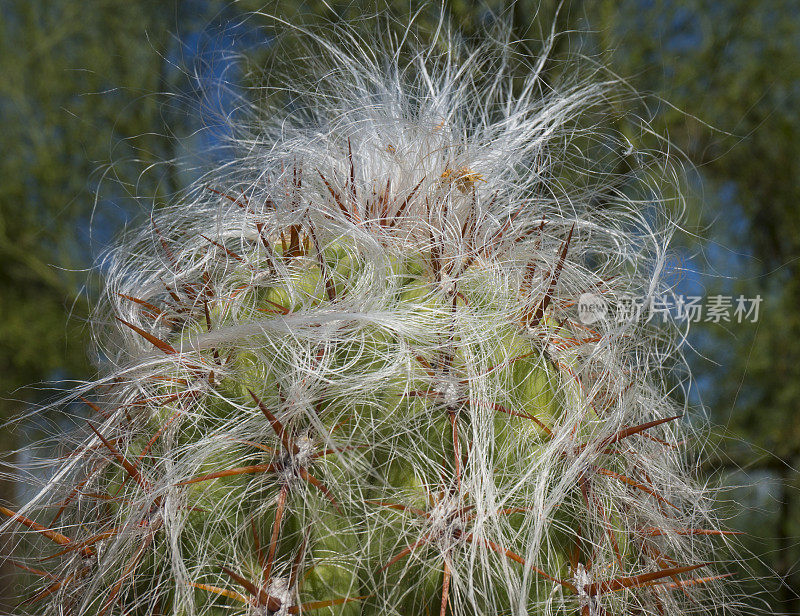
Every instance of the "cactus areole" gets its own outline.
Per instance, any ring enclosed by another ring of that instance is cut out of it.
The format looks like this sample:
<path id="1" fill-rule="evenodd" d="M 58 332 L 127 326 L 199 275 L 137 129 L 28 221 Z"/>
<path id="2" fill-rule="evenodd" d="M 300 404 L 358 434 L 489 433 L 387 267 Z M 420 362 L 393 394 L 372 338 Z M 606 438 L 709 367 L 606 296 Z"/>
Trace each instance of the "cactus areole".
<path id="1" fill-rule="evenodd" d="M 354 615 L 697 614 L 722 596 L 721 573 L 708 564 L 721 537 L 704 488 L 694 483 L 684 438 L 688 429 L 666 392 L 663 368 L 678 351 L 672 326 L 612 316 L 626 297 L 646 298 L 666 288 L 660 277 L 673 224 L 663 188 L 672 171 L 667 157 L 639 151 L 613 128 L 620 87 L 610 81 L 565 77 L 559 86 L 544 85 L 537 58 L 523 84 L 508 79 L 504 45 L 493 43 L 471 54 L 445 35 L 429 48 L 406 41 L 382 52 L 360 48 L 353 38 L 310 37 L 320 64 L 292 112 L 276 109 L 235 118 L 234 158 L 208 174 L 120 241 L 104 260 L 105 293 L 92 318 L 101 371 L 97 381 L 70 394 L 88 414 L 75 432 L 57 436 L 68 448 L 27 506 L 0 510 L 15 545 L 14 561 L 29 586 L 17 614 L 200 616 L 318 614 Z M 587 292 L 606 308 L 605 318 L 581 319 L 575 304 Z"/>

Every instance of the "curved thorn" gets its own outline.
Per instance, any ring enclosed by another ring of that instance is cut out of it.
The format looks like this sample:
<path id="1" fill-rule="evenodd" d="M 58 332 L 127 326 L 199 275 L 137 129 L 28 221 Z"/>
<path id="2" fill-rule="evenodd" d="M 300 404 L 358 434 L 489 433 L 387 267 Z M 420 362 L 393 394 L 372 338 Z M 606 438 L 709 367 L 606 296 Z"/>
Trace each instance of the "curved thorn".
<path id="1" fill-rule="evenodd" d="M 426 511 L 416 508 L 400 504 L 382 501 L 367 499 L 364 503 L 372 504 L 400 511 L 409 511 L 421 517 L 427 517 L 430 515 Z"/>
<path id="2" fill-rule="evenodd" d="M 440 616 L 445 616 L 449 600 L 449 593 L 451 574 L 449 566 L 445 558 L 444 563 L 443 578 L 442 595 L 440 611 Z"/>
<path id="3" fill-rule="evenodd" d="M 557 583 L 573 590 L 576 588 L 569 582 L 553 577 L 542 570 L 532 565 L 528 565 L 522 557 L 512 551 L 486 539 L 480 539 L 471 534 L 469 534 L 464 537 L 467 542 L 473 543 L 477 541 L 481 542 L 486 547 L 497 553 L 501 554 L 518 563 L 531 568 L 535 572 L 550 581 Z"/>
<path id="4" fill-rule="evenodd" d="M 680 508 L 659 494 L 653 489 L 627 476 L 602 467 L 593 466 L 592 468 L 599 474 L 617 479 L 628 485 L 651 495 L 659 501 L 672 507 L 677 510 Z"/>
<path id="5" fill-rule="evenodd" d="M 280 491 L 276 508 L 276 512 L 274 520 L 267 559 L 262 578 L 266 584 L 270 577 L 277 548 L 278 538 L 280 532 L 282 520 L 288 493 L 288 489 L 287 485 L 283 485 Z"/>
<path id="6" fill-rule="evenodd" d="M 266 605 L 269 601 L 270 597 L 264 591 L 257 587 L 251 582 L 225 566 L 220 567 L 226 574 L 243 587 L 258 601 L 259 605 Z"/>
<path id="7" fill-rule="evenodd" d="M 609 437 L 603 441 L 601 446 L 606 446 L 617 442 L 643 431 L 667 422 L 676 420 L 682 417 L 682 414 L 677 415 L 649 422 L 635 426 L 626 428 L 619 431 L 615 434 Z"/>
<path id="8" fill-rule="evenodd" d="M 18 606 L 33 604 L 56 592 L 61 588 L 72 580 L 76 574 L 72 574 L 66 578 L 59 580 L 57 580 L 35 595 L 21 602 Z"/>
<path id="9" fill-rule="evenodd" d="M 289 588 L 294 588 L 296 585 L 298 580 L 300 568 L 306 549 L 308 537 L 308 533 L 305 532 L 301 544 L 297 552 L 291 571 L 290 575 Z"/>
<path id="10" fill-rule="evenodd" d="M 702 563 L 697 565 L 674 567 L 663 569 L 659 571 L 632 576 L 597 582 L 590 584 L 585 587 L 585 591 L 591 596 L 610 592 L 614 592 L 631 587 L 640 587 L 659 579 L 685 573 L 706 566 L 711 563 Z"/>
<path id="11" fill-rule="evenodd" d="M 42 570 L 36 569 L 10 559 L 8 561 L 14 566 L 26 571 L 42 577 L 46 577 L 55 580 L 59 581 L 61 580 L 51 573 Z"/>
<path id="12" fill-rule="evenodd" d="M 121 293 L 116 293 L 121 297 L 144 307 L 148 310 L 158 315 L 163 315 L 163 311 L 162 311 L 154 305 L 144 300 L 128 295 Z"/>
<path id="13" fill-rule="evenodd" d="M 214 472 L 206 475 L 189 480 L 182 481 L 176 484 L 178 486 L 188 485 L 224 477 L 263 472 L 272 472 L 276 470 L 276 464 L 266 464 L 262 465 L 255 465 Z"/>
<path id="14" fill-rule="evenodd" d="M 230 256 L 242 263 L 245 263 L 244 259 L 241 256 L 230 250 L 220 243 L 213 240 L 201 233 L 200 236 L 207 240 L 209 242 L 218 247 L 224 251 Z"/>
<path id="15" fill-rule="evenodd" d="M 283 425 L 260 399 L 256 396 L 252 390 L 248 388 L 247 390 L 262 412 L 268 420 L 273 430 L 279 438 L 287 452 L 297 453 L 298 449 L 292 442 L 288 433 L 288 432 Z"/>
<path id="16" fill-rule="evenodd" d="M 148 332 L 129 322 L 115 316 L 116 319 L 133 330 L 157 348 L 167 354 L 175 354 L 177 353 L 176 349 L 164 341 L 154 336 Z"/>
<path id="17" fill-rule="evenodd" d="M 137 460 L 140 461 L 144 458 L 157 440 L 169 426 L 178 416 L 181 412 L 177 409 L 171 416 L 164 425 L 161 426 L 151 438 L 137 457 Z"/>
<path id="18" fill-rule="evenodd" d="M 72 540 L 64 535 L 46 527 L 18 513 L 4 507 L 0 506 L 0 513 L 24 525 L 41 534 L 57 544 L 62 545 L 72 544 Z"/>
<path id="19" fill-rule="evenodd" d="M 417 548 L 430 541 L 430 536 L 426 536 L 411 544 L 397 554 L 378 570 L 380 572 L 384 571 L 403 558 L 407 556 Z"/>
<path id="20" fill-rule="evenodd" d="M 142 487 L 146 489 L 147 487 L 136 466 L 127 460 L 121 452 L 96 429 L 91 422 L 87 422 L 90 428 L 112 454 L 116 460 L 120 463 L 128 474 Z"/>
<path id="21" fill-rule="evenodd" d="M 144 553 L 151 543 L 154 536 L 151 532 L 142 544 L 138 551 L 131 559 L 128 565 L 123 571 L 122 575 L 113 586 L 103 606 L 97 616 L 103 616 L 115 602 L 125 580 L 135 569 Z"/>
<path id="22" fill-rule="evenodd" d="M 322 482 L 312 475 L 304 468 L 300 468 L 298 472 L 301 477 L 320 491 L 332 504 L 337 511 L 341 514 L 341 510 L 336 500 L 331 492 Z"/>
<path id="23" fill-rule="evenodd" d="M 703 578 L 698 578 L 671 583 L 663 583 L 661 587 L 671 590 L 673 589 L 684 588 L 706 583 L 720 579 L 724 579 L 733 575 L 731 572 L 727 574 L 724 574 L 715 576 L 711 576 Z M 652 585 L 658 584 L 657 582 Z"/>
<path id="24" fill-rule="evenodd" d="M 245 597 L 239 593 L 233 591 L 210 585 L 191 582 L 188 584 L 196 588 L 210 592 L 236 600 L 246 604 L 252 603 Z"/>
<path id="25" fill-rule="evenodd" d="M 93 544 L 116 535 L 119 531 L 116 529 L 112 529 L 95 535 L 81 542 L 76 542 L 64 549 L 52 555 L 41 559 L 43 561 L 50 560 L 73 551 L 81 550 L 84 556 L 88 557 L 94 554 L 94 550 L 90 548 Z"/>
<path id="26" fill-rule="evenodd" d="M 392 228 L 401 217 L 408 204 L 415 194 L 423 182 L 425 178 L 422 178 L 419 182 L 411 191 L 393 216 L 391 221 L 389 223 L 389 228 Z"/>
<path id="27" fill-rule="evenodd" d="M 497 411 L 513 416 L 531 420 L 549 436 L 552 437 L 553 433 L 551 429 L 539 419 L 534 416 L 529 414 L 511 410 L 504 407 L 497 403 L 492 402 L 488 403 Z"/>

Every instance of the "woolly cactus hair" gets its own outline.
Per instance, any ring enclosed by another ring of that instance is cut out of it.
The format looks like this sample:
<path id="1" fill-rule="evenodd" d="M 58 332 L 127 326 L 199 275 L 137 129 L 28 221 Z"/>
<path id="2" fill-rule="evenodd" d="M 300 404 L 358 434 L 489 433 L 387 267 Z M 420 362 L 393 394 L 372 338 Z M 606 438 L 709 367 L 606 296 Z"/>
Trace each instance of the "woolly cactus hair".
<path id="1" fill-rule="evenodd" d="M 586 325 L 574 308 L 581 294 L 592 293 L 613 312 L 628 297 L 647 297 L 664 288 L 659 276 L 672 227 L 657 186 L 671 176 L 663 158 L 638 153 L 639 169 L 619 178 L 616 134 L 601 124 L 615 90 L 612 82 L 574 80 L 549 89 L 539 81 L 540 61 L 516 91 L 507 75 L 504 46 L 491 43 L 471 54 L 447 37 L 426 48 L 408 42 L 379 52 L 347 34 L 334 43 L 328 35 L 311 39 L 322 59 L 298 113 L 271 110 L 267 120 L 239 129 L 236 159 L 210 173 L 108 256 L 106 292 L 94 318 L 104 362 L 100 381 L 78 392 L 93 414 L 86 428 L 70 436 L 71 452 L 22 511 L 1 510 L 19 540 L 16 561 L 34 587 L 18 613 L 92 615 L 355 614 L 677 614 L 710 611 L 725 595 L 710 561 L 723 535 L 709 508 L 709 494 L 692 480 L 681 413 L 666 394 L 662 369 L 677 352 L 670 329 L 607 317 Z"/>

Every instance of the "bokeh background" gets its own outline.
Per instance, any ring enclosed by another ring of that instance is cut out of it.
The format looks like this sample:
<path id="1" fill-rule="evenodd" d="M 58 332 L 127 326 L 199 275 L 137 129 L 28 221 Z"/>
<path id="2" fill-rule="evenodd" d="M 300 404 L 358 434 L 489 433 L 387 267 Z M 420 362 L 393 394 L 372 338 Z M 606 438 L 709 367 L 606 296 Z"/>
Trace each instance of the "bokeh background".
<path id="1" fill-rule="evenodd" d="M 536 53 L 553 22 L 559 33 L 544 74 L 555 83 L 572 65 L 562 60 L 575 54 L 609 68 L 645 97 L 631 111 L 649 120 L 656 134 L 669 138 L 672 152 L 687 164 L 681 182 L 687 192 L 685 227 L 674 247 L 678 290 L 688 294 L 762 297 L 757 323 L 697 323 L 690 332 L 685 354 L 694 376 L 689 388 L 675 388 L 698 416 L 705 414 L 715 427 L 699 455 L 704 479 L 722 487 L 721 504 L 733 529 L 744 531 L 739 552 L 759 579 L 744 583 L 749 605 L 768 614 L 800 614 L 800 213 L 800 4 L 795 0 L 566 0 L 560 8 L 551 0 L 510 2 L 453 0 L 421 7 L 415 21 L 423 29 L 435 25 L 441 11 L 468 38 L 481 38 L 500 18 L 511 24 L 519 53 Z M 212 0 L 0 0 L 0 423 L 53 396 L 52 381 L 92 377 L 86 320 L 102 277 L 102 267 L 92 267 L 103 250 L 124 225 L 143 221 L 152 206 L 166 202 L 208 164 L 225 160 L 227 126 L 250 87 L 269 81 L 271 66 L 286 70 L 294 39 L 285 27 L 248 12 L 259 8 L 298 24 L 370 23 L 362 18 L 384 10 L 403 25 L 420 6 L 406 2 L 223 2 Z M 8 462 L 25 454 L 16 451 L 54 424 L 44 416 L 0 427 L 0 502 L 15 504 L 24 496 L 7 481 Z M 7 562 L 0 574 L 0 614 L 11 610 L 13 569 Z M 640 149 L 658 144 L 634 126 L 617 126 Z"/>

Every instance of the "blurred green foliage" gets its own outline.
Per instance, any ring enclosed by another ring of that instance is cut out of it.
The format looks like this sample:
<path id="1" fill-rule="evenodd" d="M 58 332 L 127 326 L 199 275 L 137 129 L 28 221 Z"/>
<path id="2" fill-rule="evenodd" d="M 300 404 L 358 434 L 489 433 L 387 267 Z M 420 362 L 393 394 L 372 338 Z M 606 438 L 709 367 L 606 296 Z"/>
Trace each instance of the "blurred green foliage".
<path id="1" fill-rule="evenodd" d="M 767 612 L 800 614 L 800 497 L 800 414 L 800 113 L 800 10 L 792 0 L 609 0 L 564 2 L 521 0 L 515 2 L 452 0 L 441 5 L 448 18 L 468 37 L 481 37 L 497 18 L 511 22 L 519 53 L 536 52 L 554 22 L 560 33 L 546 67 L 546 78 L 556 80 L 568 54 L 580 53 L 620 74 L 647 97 L 631 111 L 645 116 L 689 163 L 685 184 L 693 189 L 679 252 L 687 265 L 687 279 L 707 292 L 765 297 L 757 324 L 699 324 L 691 338 L 698 351 L 689 353 L 700 398 L 725 437 L 706 450 L 705 470 L 713 480 L 754 486 L 732 490 L 729 496 L 751 508 L 731 523 L 751 533 L 742 542 L 757 555 L 751 562 L 763 579 Z M 0 419 L 6 419 L 42 397 L 36 388 L 17 389 L 53 378 L 88 378 L 86 319 L 95 284 L 86 269 L 115 232 L 133 215 L 141 215 L 182 187 L 189 175 L 172 161 L 204 148 L 197 111 L 203 108 L 193 76 L 207 44 L 214 53 L 215 35 L 263 4 L 206 0 L 1 0 L 0 55 Z M 264 9 L 294 23 L 353 22 L 385 9 L 402 25 L 410 16 L 406 2 L 274 2 Z M 252 66 L 277 64 L 294 43 L 279 24 L 255 17 L 246 25 L 264 33 L 261 42 L 283 34 L 280 46 L 255 45 L 234 28 L 224 44 L 249 56 Z M 416 17 L 421 27 L 434 25 L 441 7 L 432 3 Z M 651 137 L 621 125 L 640 148 L 653 145 Z M 14 431 L 0 431 L 0 447 L 7 451 L 17 447 Z M 0 499 L 14 500 L 7 488 L 1 488 Z"/>

